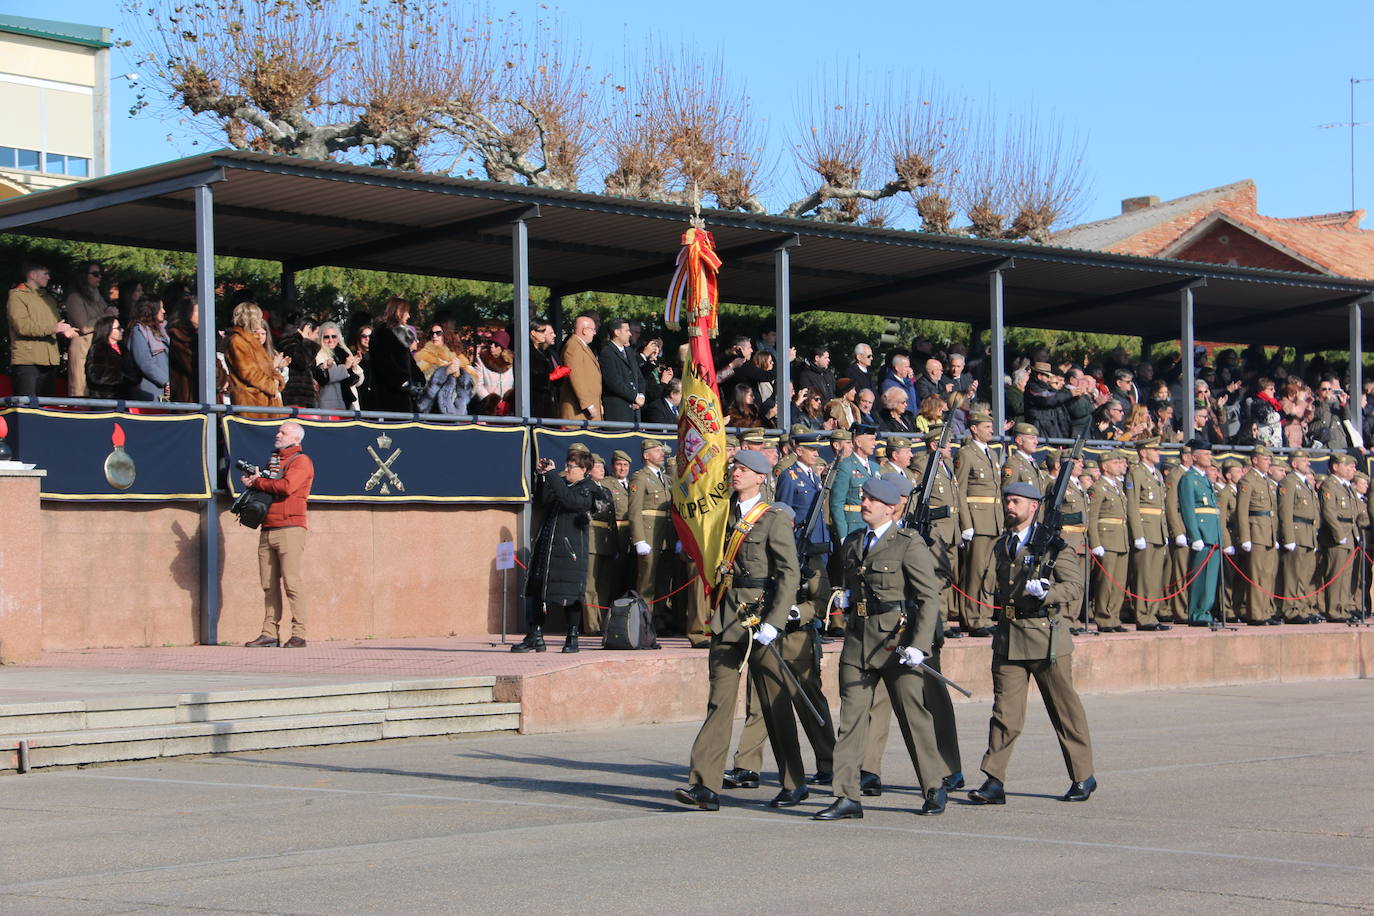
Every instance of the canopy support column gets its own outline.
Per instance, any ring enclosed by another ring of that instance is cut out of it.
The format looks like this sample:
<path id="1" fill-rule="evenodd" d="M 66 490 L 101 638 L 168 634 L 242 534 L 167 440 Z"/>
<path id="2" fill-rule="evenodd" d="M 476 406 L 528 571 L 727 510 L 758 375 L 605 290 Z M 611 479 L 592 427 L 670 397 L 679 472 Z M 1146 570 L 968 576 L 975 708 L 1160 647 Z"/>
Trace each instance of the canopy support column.
<path id="1" fill-rule="evenodd" d="M 1004 305 L 1004 289 L 1002 269 L 995 269 L 988 273 L 989 285 L 990 307 L 989 325 L 991 330 L 990 349 L 991 364 L 988 393 L 990 398 L 993 416 L 994 435 L 999 437 L 1004 434 L 1006 417 L 1004 380 L 1005 376 Z"/>
<path id="2" fill-rule="evenodd" d="M 548 306 L 548 319 L 553 326 L 555 334 L 555 347 L 563 340 L 563 296 L 551 293 Z"/>
<path id="3" fill-rule="evenodd" d="M 1349 355 L 1348 384 L 1349 404 L 1347 410 L 1351 426 L 1358 431 L 1362 428 L 1362 416 L 1361 397 L 1363 384 L 1362 317 L 1362 300 L 1349 305 Z"/>
<path id="4" fill-rule="evenodd" d="M 777 426 L 784 433 L 790 430 L 792 418 L 792 400 L 790 380 L 790 363 L 788 356 L 790 349 L 791 293 L 790 286 L 790 249 L 800 243 L 796 236 L 792 236 L 774 251 L 775 293 L 775 379 L 774 396 L 777 407 Z M 722 408 L 732 401 L 721 391 Z"/>
<path id="5" fill-rule="evenodd" d="M 297 299 L 296 272 L 283 263 L 280 281 L 280 293 L 283 302 L 289 306 L 293 306 Z"/>
<path id="6" fill-rule="evenodd" d="M 218 475 L 218 441 L 215 414 L 209 412 L 209 406 L 216 401 L 216 322 L 213 204 L 213 192 L 210 184 L 200 184 L 194 190 L 196 257 L 196 292 L 199 309 L 199 322 L 197 348 L 198 382 L 197 398 L 207 410 L 204 434 L 204 456 L 210 495 L 202 506 L 199 545 L 199 642 L 205 645 L 217 645 L 220 602 Z"/>
<path id="7" fill-rule="evenodd" d="M 1194 354 L 1194 306 L 1193 289 L 1189 287 L 1180 291 L 1180 353 L 1182 376 L 1180 397 L 1181 401 L 1181 420 L 1185 441 L 1193 436 L 1195 412 L 1195 396 L 1194 392 L 1196 376 Z"/>
<path id="8" fill-rule="evenodd" d="M 528 213 L 523 214 L 512 222 L 512 252 L 513 264 L 512 295 L 512 323 L 515 339 L 513 345 L 515 356 L 515 416 L 529 417 L 531 412 L 530 356 L 529 243 L 527 219 Z M 520 535 L 515 549 L 528 561 L 531 538 L 532 512 L 531 502 L 527 500 L 520 505 Z M 524 595 L 524 574 L 517 574 L 517 595 Z M 524 601 L 518 601 L 516 606 L 524 608 Z M 520 623 L 524 622 L 523 612 Z"/>

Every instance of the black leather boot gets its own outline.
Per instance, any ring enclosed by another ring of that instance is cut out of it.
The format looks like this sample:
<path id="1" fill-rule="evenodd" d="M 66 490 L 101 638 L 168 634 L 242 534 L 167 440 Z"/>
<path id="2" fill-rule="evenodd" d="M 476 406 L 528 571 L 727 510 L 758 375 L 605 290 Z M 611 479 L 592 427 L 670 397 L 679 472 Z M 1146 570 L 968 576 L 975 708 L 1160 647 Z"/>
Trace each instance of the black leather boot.
<path id="1" fill-rule="evenodd" d="M 511 646 L 510 651 L 516 653 L 533 652 L 546 652 L 546 647 L 541 627 L 535 626 L 527 633 L 522 642 Z"/>
<path id="2" fill-rule="evenodd" d="M 578 644 L 579 629 L 577 625 L 570 625 L 568 629 L 564 645 L 561 650 L 564 653 L 575 653 L 580 651 Z"/>

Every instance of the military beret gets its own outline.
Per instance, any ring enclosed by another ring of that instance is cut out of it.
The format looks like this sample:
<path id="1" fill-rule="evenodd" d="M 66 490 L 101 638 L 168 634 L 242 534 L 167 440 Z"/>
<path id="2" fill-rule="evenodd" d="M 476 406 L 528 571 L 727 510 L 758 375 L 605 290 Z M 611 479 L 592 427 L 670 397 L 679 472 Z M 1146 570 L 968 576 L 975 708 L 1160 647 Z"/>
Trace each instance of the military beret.
<path id="1" fill-rule="evenodd" d="M 1161 440 L 1159 436 L 1155 436 L 1136 440 L 1135 445 L 1137 449 L 1155 448 L 1159 447 Z"/>
<path id="2" fill-rule="evenodd" d="M 864 435 L 877 435 L 877 427 L 871 424 L 857 423 L 851 426 L 850 432 L 852 436 L 856 437 Z"/>
<path id="3" fill-rule="evenodd" d="M 1195 438 L 1188 441 L 1184 449 L 1184 453 L 1190 454 L 1194 451 L 1203 451 L 1212 452 L 1212 446 L 1207 442 L 1199 438 Z"/>
<path id="4" fill-rule="evenodd" d="M 654 448 L 668 448 L 662 441 L 655 439 L 646 439 L 648 438 L 642 440 L 641 447 L 641 452 L 646 452 Z"/>
<path id="5" fill-rule="evenodd" d="M 912 448 L 912 441 L 905 437 L 897 436 L 899 437 L 893 437 L 887 440 L 887 445 L 889 449 Z"/>
<path id="6" fill-rule="evenodd" d="M 900 502 L 901 496 L 897 489 L 892 482 L 885 480 L 880 477 L 870 477 L 865 480 L 862 486 L 863 494 L 888 506 L 895 506 Z"/>
<path id="7" fill-rule="evenodd" d="M 1034 425 L 1027 423 L 1018 423 L 1013 426 L 1013 433 L 1016 435 L 1022 435 L 1039 436 L 1038 431 Z"/>
<path id="8" fill-rule="evenodd" d="M 851 432 L 847 430 L 838 429 L 831 431 L 830 438 L 831 442 L 847 441 L 851 441 L 853 436 Z"/>
<path id="9" fill-rule="evenodd" d="M 1252 455 L 1259 457 L 1272 457 L 1273 454 L 1271 450 L 1262 445 L 1258 445 L 1253 448 Z"/>
<path id="10" fill-rule="evenodd" d="M 602 455 L 593 453 L 592 456 L 592 460 L 594 465 L 599 464 L 605 466 L 606 462 Z"/>
<path id="11" fill-rule="evenodd" d="M 568 453 L 571 454 L 580 452 L 590 454 L 590 448 L 584 443 L 579 441 L 575 441 L 568 446 Z"/>
<path id="12" fill-rule="evenodd" d="M 1003 490 L 1003 496 L 1016 496 L 1036 500 L 1042 499 L 1042 495 L 1037 487 L 1029 482 L 1017 481 L 1006 486 Z"/>
<path id="13" fill-rule="evenodd" d="M 907 475 L 899 471 L 890 471 L 880 475 L 880 479 L 891 483 L 897 490 L 899 496 L 904 498 L 909 496 L 914 487 Z"/>
<path id="14" fill-rule="evenodd" d="M 770 473 L 771 468 L 766 457 L 758 452 L 743 450 L 734 455 L 734 462 L 754 472 L 766 475 Z"/>
<path id="15" fill-rule="evenodd" d="M 970 421 L 973 424 L 986 422 L 990 424 L 993 420 L 991 415 L 985 412 L 975 412 L 971 414 Z"/>
<path id="16" fill-rule="evenodd" d="M 613 451 L 612 457 L 612 461 L 621 461 L 632 462 L 630 455 L 624 450 L 617 449 Z"/>

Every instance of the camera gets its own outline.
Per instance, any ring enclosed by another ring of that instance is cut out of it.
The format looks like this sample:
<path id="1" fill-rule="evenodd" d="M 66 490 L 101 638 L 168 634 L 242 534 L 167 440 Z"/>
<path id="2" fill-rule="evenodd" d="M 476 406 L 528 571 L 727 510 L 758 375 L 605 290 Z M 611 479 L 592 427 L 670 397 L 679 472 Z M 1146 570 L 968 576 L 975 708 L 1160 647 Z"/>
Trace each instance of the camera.
<path id="1" fill-rule="evenodd" d="M 241 459 L 237 459 L 234 463 L 236 468 L 242 472 L 250 476 L 261 476 L 262 473 L 259 467 Z"/>

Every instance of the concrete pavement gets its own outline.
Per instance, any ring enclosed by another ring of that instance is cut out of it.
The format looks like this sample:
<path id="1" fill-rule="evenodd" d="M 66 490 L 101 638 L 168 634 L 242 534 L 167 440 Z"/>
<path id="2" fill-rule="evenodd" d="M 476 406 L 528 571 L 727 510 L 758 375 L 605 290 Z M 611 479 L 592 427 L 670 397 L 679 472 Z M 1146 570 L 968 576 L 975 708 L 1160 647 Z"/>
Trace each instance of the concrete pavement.
<path id="1" fill-rule="evenodd" d="M 919 797 L 895 732 L 884 766 L 890 790 L 867 804 L 865 820 L 822 825 L 807 818 L 831 799 L 820 791 L 800 808 L 777 813 L 760 807 L 776 788 L 732 793 L 719 813 L 692 812 L 671 801 L 670 790 L 683 781 L 695 724 L 679 724 L 553 735 L 439 739 L 243 754 L 30 774 L 0 779 L 7 847 L 0 861 L 0 910 L 29 913 L 235 912 L 240 913 L 796 913 L 819 909 L 999 913 L 1307 913 L 1374 911 L 1374 683 L 1364 680 L 1198 689 L 1087 698 L 1101 790 L 1085 805 L 1058 802 L 1069 781 L 1044 713 L 1034 705 L 1008 777 L 1009 805 L 992 809 L 956 803 L 939 819 L 916 818 Z M 975 785 L 989 706 L 957 706 L 966 771 Z"/>

